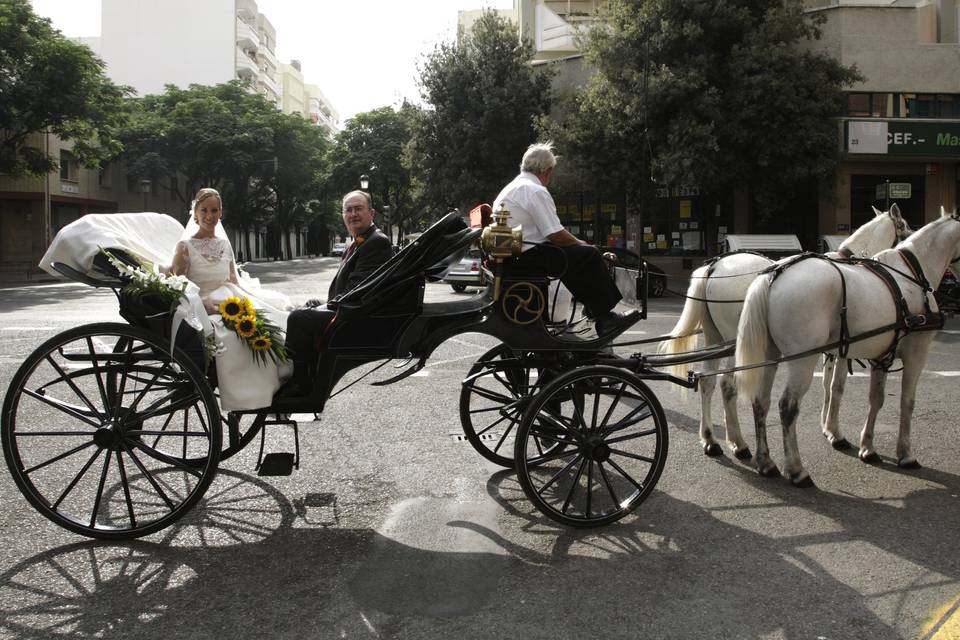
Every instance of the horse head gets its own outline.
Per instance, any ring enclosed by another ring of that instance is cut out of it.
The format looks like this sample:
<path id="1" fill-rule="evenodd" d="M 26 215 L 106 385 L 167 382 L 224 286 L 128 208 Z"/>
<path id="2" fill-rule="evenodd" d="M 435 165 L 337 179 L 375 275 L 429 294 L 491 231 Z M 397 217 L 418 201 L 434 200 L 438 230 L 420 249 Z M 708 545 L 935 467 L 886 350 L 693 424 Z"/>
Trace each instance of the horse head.
<path id="1" fill-rule="evenodd" d="M 910 235 L 912 231 L 904 219 L 898 206 L 894 202 L 889 211 L 881 211 L 872 206 L 875 217 L 860 227 L 848 238 L 842 243 L 839 251 L 841 255 L 865 257 L 870 257 L 881 251 L 895 246 Z"/>

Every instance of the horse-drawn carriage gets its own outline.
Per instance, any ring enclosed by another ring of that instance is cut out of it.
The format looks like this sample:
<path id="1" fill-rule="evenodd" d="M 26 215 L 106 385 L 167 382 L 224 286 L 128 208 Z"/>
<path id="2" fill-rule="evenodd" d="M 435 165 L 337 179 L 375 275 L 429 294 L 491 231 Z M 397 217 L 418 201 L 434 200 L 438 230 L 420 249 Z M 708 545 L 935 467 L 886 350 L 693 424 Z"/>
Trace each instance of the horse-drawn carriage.
<path id="1" fill-rule="evenodd" d="M 480 229 L 470 229 L 455 213 L 443 218 L 354 289 L 330 304 L 337 312 L 326 332 L 311 396 L 304 398 L 276 398 L 271 406 L 244 412 L 223 412 L 217 398 L 217 376 L 236 375 L 204 364 L 201 334 L 183 324 L 172 338 L 169 314 L 146 314 L 123 297 L 124 278 L 107 262 L 95 261 L 95 270 L 86 274 L 59 263 L 53 267 L 73 280 L 115 291 L 125 323 L 100 323 L 77 326 L 48 339 L 29 356 L 13 377 L 2 406 L 2 443 L 7 464 L 23 496 L 43 515 L 71 531 L 96 538 L 142 537 L 171 525 L 199 501 L 215 476 L 219 462 L 239 452 L 267 425 L 299 412 L 319 413 L 349 370 L 378 361 L 409 360 L 402 372 L 376 384 L 390 384 L 418 371 L 441 342 L 467 331 L 488 334 L 502 342 L 475 362 L 461 388 L 460 415 L 467 440 L 488 460 L 515 469 L 526 495 L 545 515 L 567 525 L 587 527 L 614 522 L 637 508 L 652 491 L 663 468 L 669 442 L 663 409 L 643 379 L 666 379 L 691 387 L 694 382 L 653 370 L 649 357 L 616 355 L 610 347 L 616 334 L 588 339 L 567 320 L 554 322 L 549 314 L 548 279 L 539 273 L 504 273 L 503 260 L 520 249 L 520 234 L 505 225 L 505 214 L 483 232 L 482 245 L 491 267 L 490 282 L 484 294 L 452 302 L 424 303 L 425 280 L 442 275 L 444 267 L 482 239 Z M 645 273 L 638 277 L 640 318 L 645 316 Z M 706 352 L 671 357 L 669 363 L 710 357 Z"/>

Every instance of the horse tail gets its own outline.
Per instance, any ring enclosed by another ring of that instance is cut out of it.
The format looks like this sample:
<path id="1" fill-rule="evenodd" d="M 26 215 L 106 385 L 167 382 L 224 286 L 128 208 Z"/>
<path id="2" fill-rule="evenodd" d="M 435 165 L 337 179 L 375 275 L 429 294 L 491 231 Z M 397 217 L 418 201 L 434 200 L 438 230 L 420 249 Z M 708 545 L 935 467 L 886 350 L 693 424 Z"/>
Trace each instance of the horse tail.
<path id="1" fill-rule="evenodd" d="M 755 279 L 748 289 L 739 322 L 736 342 L 735 363 L 737 367 L 760 363 L 767 359 L 768 347 L 770 338 L 768 327 L 768 304 L 772 278 L 768 274 Z M 752 402 L 759 395 L 761 382 L 761 367 L 736 372 L 736 379 L 739 392 Z"/>
<path id="2" fill-rule="evenodd" d="M 680 318 L 668 334 L 672 338 L 664 341 L 658 349 L 659 353 L 667 355 L 692 351 L 696 346 L 697 334 L 701 329 L 708 310 L 704 299 L 708 280 L 707 275 L 709 268 L 705 266 L 697 269 L 691 274 L 691 279 L 686 293 L 687 297 Z M 681 364 L 670 367 L 670 371 L 675 376 L 685 378 L 687 374 L 688 365 Z"/>

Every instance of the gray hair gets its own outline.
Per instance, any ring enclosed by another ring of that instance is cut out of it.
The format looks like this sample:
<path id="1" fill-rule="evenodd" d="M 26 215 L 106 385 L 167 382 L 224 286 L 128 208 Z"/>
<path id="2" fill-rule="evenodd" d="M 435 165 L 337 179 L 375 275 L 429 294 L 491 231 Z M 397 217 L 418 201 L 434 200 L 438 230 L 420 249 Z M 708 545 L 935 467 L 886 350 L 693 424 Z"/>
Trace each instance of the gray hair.
<path id="1" fill-rule="evenodd" d="M 523 171 L 538 174 L 542 173 L 556 166 L 557 159 L 553 152 L 553 144 L 550 140 L 544 143 L 536 143 L 529 146 L 523 156 L 520 168 Z"/>
<path id="2" fill-rule="evenodd" d="M 368 208 L 372 208 L 372 200 L 371 196 L 368 192 L 361 190 L 353 190 L 345 195 L 342 200 L 341 209 L 345 206 L 347 200 L 352 197 L 356 195 L 360 195 L 364 197 L 366 201 Z"/>

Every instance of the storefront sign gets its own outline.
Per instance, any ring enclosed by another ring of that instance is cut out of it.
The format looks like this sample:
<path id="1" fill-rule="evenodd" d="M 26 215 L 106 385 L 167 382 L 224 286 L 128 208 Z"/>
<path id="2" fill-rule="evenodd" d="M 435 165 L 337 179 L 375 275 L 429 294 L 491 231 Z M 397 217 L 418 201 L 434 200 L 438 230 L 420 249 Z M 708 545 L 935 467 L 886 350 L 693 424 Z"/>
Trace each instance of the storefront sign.
<path id="1" fill-rule="evenodd" d="M 852 120 L 847 122 L 846 149 L 850 154 L 876 154 L 914 156 L 960 156 L 960 123 L 931 121 L 913 122 L 900 120 L 894 121 L 868 121 Z"/>
<path id="2" fill-rule="evenodd" d="M 617 214 L 617 205 L 608 203 L 609 204 L 601 204 L 601 213 L 606 215 L 609 214 Z"/>
<path id="3" fill-rule="evenodd" d="M 878 201 L 886 198 L 899 200 L 910 199 L 912 194 L 912 185 L 909 183 L 885 183 L 876 185 L 875 192 L 875 197 Z M 889 188 L 889 197 L 888 195 Z"/>

